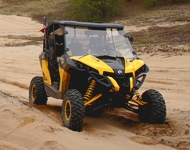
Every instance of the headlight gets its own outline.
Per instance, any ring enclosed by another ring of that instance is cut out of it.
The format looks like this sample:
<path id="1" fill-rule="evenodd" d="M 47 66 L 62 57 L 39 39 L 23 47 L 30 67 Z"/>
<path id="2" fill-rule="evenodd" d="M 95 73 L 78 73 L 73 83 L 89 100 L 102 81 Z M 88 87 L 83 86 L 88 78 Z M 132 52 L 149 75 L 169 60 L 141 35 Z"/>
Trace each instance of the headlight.
<path id="1" fill-rule="evenodd" d="M 80 62 L 75 62 L 76 65 L 78 69 L 88 71 L 93 71 L 99 73 L 97 70 L 91 67 L 87 66 L 87 65 Z"/>
<path id="2" fill-rule="evenodd" d="M 135 73 L 135 77 L 136 77 L 142 73 L 147 73 L 149 70 L 148 66 L 146 64 L 144 65 L 138 69 Z"/>

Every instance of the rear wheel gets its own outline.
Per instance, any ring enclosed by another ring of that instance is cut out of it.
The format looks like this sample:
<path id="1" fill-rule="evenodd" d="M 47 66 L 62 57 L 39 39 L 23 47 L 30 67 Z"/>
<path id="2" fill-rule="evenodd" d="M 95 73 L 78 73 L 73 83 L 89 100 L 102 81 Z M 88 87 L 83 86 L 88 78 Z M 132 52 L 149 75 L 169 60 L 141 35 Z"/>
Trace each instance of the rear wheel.
<path id="1" fill-rule="evenodd" d="M 37 76 L 33 78 L 30 83 L 29 92 L 29 102 L 35 104 L 42 105 L 46 105 L 47 101 L 47 96 L 45 90 L 43 79 L 43 77 L 39 76 Z"/>
<path id="2" fill-rule="evenodd" d="M 84 104 L 82 95 L 81 94 L 78 90 L 72 89 L 66 92 L 63 99 L 62 110 L 62 118 L 64 126 L 74 131 L 81 131 L 85 114 Z"/>
<path id="3" fill-rule="evenodd" d="M 143 122 L 153 123 L 156 124 L 160 124 L 164 123 L 166 116 L 166 108 L 165 101 L 162 96 L 158 91 L 150 89 L 150 90 L 145 91 L 142 95 L 142 100 L 149 103 L 139 108 L 139 120 Z"/>

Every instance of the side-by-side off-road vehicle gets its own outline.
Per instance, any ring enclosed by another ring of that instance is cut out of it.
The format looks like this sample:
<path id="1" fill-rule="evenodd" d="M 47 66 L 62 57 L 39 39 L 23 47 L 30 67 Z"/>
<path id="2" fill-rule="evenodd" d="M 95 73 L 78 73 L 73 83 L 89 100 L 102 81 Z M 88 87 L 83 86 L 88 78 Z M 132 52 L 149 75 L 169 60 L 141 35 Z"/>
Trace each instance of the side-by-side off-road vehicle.
<path id="1" fill-rule="evenodd" d="M 36 76 L 31 80 L 29 90 L 29 101 L 34 104 L 42 105 L 46 105 L 48 97 L 52 97 L 63 101 L 62 106 L 62 118 L 64 126 L 72 130 L 77 131 L 82 131 L 83 121 L 86 114 L 95 114 L 100 112 L 106 108 L 124 108 L 138 114 L 140 121 L 144 122 L 160 124 L 164 123 L 166 116 L 166 110 L 165 101 L 162 96 L 158 91 L 151 89 L 146 91 L 141 95 L 138 91 L 144 81 L 149 69 L 143 60 L 139 58 L 132 47 L 128 36 L 125 32 L 123 26 L 117 24 L 103 23 L 75 22 L 77 21 L 51 21 L 46 27 L 41 30 L 44 34 L 43 46 L 43 50 L 39 57 L 42 70 L 42 76 Z"/>

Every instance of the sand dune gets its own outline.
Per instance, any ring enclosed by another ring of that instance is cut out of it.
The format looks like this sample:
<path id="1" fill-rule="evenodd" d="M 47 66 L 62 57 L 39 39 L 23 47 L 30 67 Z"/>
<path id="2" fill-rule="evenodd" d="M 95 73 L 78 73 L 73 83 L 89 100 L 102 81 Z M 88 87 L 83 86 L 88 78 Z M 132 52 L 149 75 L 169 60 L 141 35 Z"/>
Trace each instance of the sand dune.
<path id="1" fill-rule="evenodd" d="M 42 35 L 39 31 L 42 25 L 33 21 L 29 18 L 23 17 L 0 15 L 1 22 L 0 27 L 0 65 L 0 98 L 1 102 L 0 109 L 1 112 L 0 117 L 0 149 L 4 150 L 8 149 L 15 150 L 27 149 L 44 150 L 60 149 L 69 150 L 85 150 L 89 149 L 94 150 L 100 149 L 105 150 L 110 150 L 117 149 L 122 150 L 126 149 L 137 150 L 154 150 L 186 149 L 190 149 L 190 101 L 189 97 L 190 93 L 190 59 L 189 52 L 179 56 L 166 57 L 163 55 L 157 55 L 151 56 L 147 53 L 140 56 L 146 62 L 150 69 L 148 76 L 140 91 L 141 92 L 151 88 L 155 89 L 161 92 L 166 101 L 167 111 L 167 116 L 165 124 L 161 125 L 154 125 L 139 122 L 137 115 L 122 109 L 107 110 L 101 117 L 95 118 L 85 117 L 85 119 L 82 132 L 74 132 L 64 127 L 61 118 L 61 101 L 49 98 L 47 106 L 41 106 L 33 105 L 28 102 L 28 88 L 30 81 L 34 76 L 41 75 L 40 65 L 38 59 L 38 57 L 42 49 L 42 45 L 37 45 L 19 46 L 15 47 L 11 46 L 6 46 L 5 43 L 14 42 L 18 42 L 18 39 L 7 37 L 7 35 L 22 36 L 32 36 L 41 37 Z M 14 30 L 12 25 L 14 23 Z"/>

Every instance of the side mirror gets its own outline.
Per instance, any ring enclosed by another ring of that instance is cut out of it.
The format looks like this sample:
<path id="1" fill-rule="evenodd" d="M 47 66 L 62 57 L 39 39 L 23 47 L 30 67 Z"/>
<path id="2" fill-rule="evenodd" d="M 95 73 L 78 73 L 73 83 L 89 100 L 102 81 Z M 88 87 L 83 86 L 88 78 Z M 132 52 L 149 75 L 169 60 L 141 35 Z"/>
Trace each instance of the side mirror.
<path id="1" fill-rule="evenodd" d="M 65 50 L 65 51 L 69 51 L 70 49 L 66 47 Z"/>
<path id="2" fill-rule="evenodd" d="M 132 42 L 134 41 L 134 38 L 132 36 L 128 36 L 129 41 Z"/>
<path id="3" fill-rule="evenodd" d="M 134 40 L 134 38 L 132 36 L 125 34 L 124 37 L 129 39 L 130 42 L 133 42 Z"/>
<path id="4" fill-rule="evenodd" d="M 64 31 L 64 34 L 68 34 L 68 31 Z"/>

